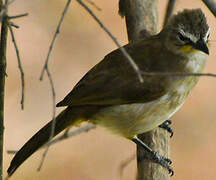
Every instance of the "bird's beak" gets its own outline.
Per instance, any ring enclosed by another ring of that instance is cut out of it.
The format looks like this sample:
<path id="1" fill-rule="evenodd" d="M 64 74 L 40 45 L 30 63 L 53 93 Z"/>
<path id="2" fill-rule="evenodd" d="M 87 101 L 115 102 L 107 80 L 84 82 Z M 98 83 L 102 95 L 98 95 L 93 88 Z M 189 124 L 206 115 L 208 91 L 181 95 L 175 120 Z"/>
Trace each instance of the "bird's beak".
<path id="1" fill-rule="evenodd" d="M 209 55 L 209 50 L 206 43 L 203 39 L 198 40 L 195 44 L 194 42 L 193 46 L 194 48 L 203 52 Z"/>

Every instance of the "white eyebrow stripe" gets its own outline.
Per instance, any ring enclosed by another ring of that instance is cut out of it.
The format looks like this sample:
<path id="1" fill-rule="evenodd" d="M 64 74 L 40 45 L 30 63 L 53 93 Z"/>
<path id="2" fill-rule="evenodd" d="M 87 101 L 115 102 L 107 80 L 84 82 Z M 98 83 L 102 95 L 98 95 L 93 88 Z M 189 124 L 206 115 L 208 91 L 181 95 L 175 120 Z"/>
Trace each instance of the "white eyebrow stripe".
<path id="1" fill-rule="evenodd" d="M 192 42 L 196 43 L 198 39 L 197 38 L 196 36 L 190 33 L 187 33 L 186 31 L 185 36 L 188 37 Z"/>
<path id="2" fill-rule="evenodd" d="M 179 29 L 180 33 L 191 40 L 191 41 L 195 43 L 200 39 L 196 39 L 198 38 L 194 35 L 190 33 L 186 32 L 185 32 L 181 29 Z M 208 28 L 208 29 L 203 39 L 204 39 L 205 42 L 207 42 L 209 34 L 210 34 L 210 28 Z"/>
<path id="3" fill-rule="evenodd" d="M 185 32 L 181 29 L 179 29 L 180 33 L 191 40 L 192 42 L 196 43 L 197 42 L 197 38 L 192 34 L 187 32 Z"/>
<path id="4" fill-rule="evenodd" d="M 208 30 L 204 38 L 203 38 L 205 42 L 208 40 L 208 37 L 210 33 L 210 28 L 208 28 Z"/>

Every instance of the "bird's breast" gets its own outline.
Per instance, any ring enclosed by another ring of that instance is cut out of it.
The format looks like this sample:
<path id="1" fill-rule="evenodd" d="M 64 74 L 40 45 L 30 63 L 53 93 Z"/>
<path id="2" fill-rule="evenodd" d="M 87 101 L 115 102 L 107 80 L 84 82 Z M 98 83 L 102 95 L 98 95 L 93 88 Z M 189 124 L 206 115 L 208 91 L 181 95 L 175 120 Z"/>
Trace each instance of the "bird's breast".
<path id="1" fill-rule="evenodd" d="M 164 121 L 170 118 L 181 106 L 184 102 L 186 98 L 184 94 L 179 95 L 178 93 L 169 93 L 156 100 L 146 103 L 138 103 L 119 105 L 112 106 L 104 108 L 93 117 L 94 121 L 98 124 L 112 131 L 117 134 L 121 135 L 125 137 L 131 138 L 135 135 L 143 133 L 149 131 L 153 129 L 159 125 Z"/>
<path id="2" fill-rule="evenodd" d="M 115 105 L 103 108 L 96 114 L 92 117 L 94 122 L 116 133 L 125 137 L 131 138 L 135 135 L 143 133 L 151 130 L 157 127 L 163 122 L 171 117 L 174 113 L 178 111 L 185 101 L 192 88 L 194 87 L 198 80 L 198 77 L 192 76 L 181 76 L 183 77 L 170 76 L 168 79 L 167 89 L 165 95 L 155 100 L 145 103 L 135 103 L 131 104 Z M 205 64 L 205 56 L 201 53 L 194 53 L 190 58 L 186 66 L 187 71 L 191 73 L 197 73 L 202 72 L 203 68 Z"/>

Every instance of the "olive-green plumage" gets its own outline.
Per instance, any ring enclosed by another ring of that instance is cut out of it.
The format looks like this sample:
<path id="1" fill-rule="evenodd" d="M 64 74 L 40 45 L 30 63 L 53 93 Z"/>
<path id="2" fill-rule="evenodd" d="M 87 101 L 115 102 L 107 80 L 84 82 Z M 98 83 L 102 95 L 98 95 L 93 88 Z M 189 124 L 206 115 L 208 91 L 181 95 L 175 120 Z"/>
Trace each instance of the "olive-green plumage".
<path id="1" fill-rule="evenodd" d="M 79 121 L 86 121 L 103 126 L 115 133 L 130 139 L 139 134 L 153 129 L 172 116 L 181 106 L 185 101 L 187 96 L 198 81 L 198 77 L 192 76 L 167 76 L 161 75 L 147 76 L 143 75 L 143 83 L 140 82 L 134 70 L 120 50 L 118 49 L 109 54 L 86 74 L 63 100 L 56 105 L 59 106 L 68 106 L 56 119 L 55 135 L 63 130 Z M 209 29 L 204 15 L 199 8 L 194 10 L 185 10 L 173 17 L 165 28 L 157 35 L 123 46 L 131 56 L 142 72 L 162 72 L 201 73 L 205 65 L 206 54 L 209 54 L 207 44 L 209 33 Z M 51 127 L 52 120 L 27 142 L 14 157 L 8 171 L 10 177 L 18 167 L 34 152 L 48 141 Z"/>

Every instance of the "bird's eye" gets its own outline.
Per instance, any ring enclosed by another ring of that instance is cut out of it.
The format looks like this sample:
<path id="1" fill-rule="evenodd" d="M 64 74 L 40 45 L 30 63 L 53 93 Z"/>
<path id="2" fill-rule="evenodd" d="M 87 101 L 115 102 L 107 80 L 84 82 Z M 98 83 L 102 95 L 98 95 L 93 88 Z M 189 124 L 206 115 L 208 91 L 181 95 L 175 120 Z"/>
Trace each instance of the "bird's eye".
<path id="1" fill-rule="evenodd" d="M 178 34 L 178 38 L 182 41 L 186 43 L 190 41 L 190 39 L 189 38 L 184 36 L 183 34 L 179 33 Z"/>

